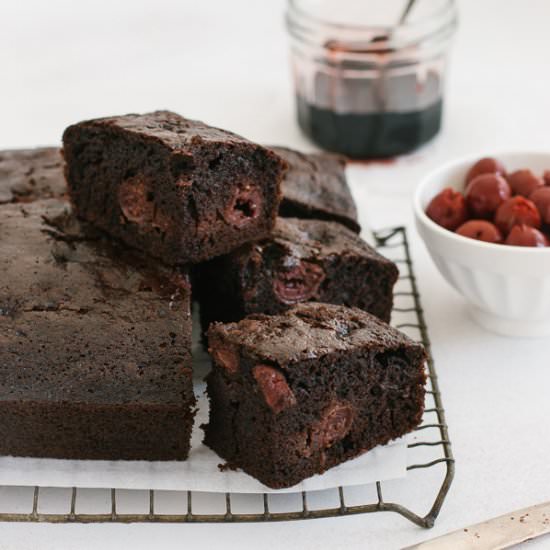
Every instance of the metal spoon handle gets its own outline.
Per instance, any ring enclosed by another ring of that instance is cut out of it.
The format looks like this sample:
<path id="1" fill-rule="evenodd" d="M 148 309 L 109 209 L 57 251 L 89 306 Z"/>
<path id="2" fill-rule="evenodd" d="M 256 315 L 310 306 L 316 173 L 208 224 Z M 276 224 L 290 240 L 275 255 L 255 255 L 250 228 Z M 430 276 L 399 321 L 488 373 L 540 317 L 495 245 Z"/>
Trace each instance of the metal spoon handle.
<path id="1" fill-rule="evenodd" d="M 473 548 L 477 550 L 502 550 L 550 532 L 550 501 L 506 514 L 486 521 L 407 548 L 402 550 L 469 550 Z"/>
<path id="2" fill-rule="evenodd" d="M 407 4 L 399 20 L 399 24 L 403 24 L 406 20 L 413 7 L 416 2 L 416 0 L 408 0 Z"/>

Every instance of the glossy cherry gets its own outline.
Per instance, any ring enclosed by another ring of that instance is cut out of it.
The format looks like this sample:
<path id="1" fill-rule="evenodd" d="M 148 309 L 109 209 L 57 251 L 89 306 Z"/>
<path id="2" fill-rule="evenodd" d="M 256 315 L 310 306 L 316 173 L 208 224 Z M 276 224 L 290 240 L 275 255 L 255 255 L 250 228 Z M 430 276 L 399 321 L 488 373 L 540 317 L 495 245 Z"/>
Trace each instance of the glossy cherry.
<path id="1" fill-rule="evenodd" d="M 537 208 L 532 201 L 521 196 L 517 195 L 502 203 L 497 210 L 495 217 L 495 224 L 503 234 L 507 235 L 515 225 L 525 225 L 536 228 L 540 228 L 541 224 L 541 217 Z"/>
<path id="2" fill-rule="evenodd" d="M 469 220 L 460 226 L 456 231 L 456 233 L 462 236 L 485 242 L 498 244 L 503 242 L 503 236 L 499 229 L 492 223 L 486 220 Z"/>
<path id="3" fill-rule="evenodd" d="M 496 159 L 487 157 L 479 160 L 471 167 L 467 174 L 466 179 L 466 185 L 475 178 L 480 175 L 485 174 L 493 174 L 506 175 L 506 170 L 502 163 Z"/>
<path id="4" fill-rule="evenodd" d="M 543 186 L 544 182 L 542 178 L 534 174 L 533 170 L 527 169 L 520 169 L 508 175 L 507 179 L 512 191 L 516 195 L 521 195 L 527 198 L 536 189 Z"/>
<path id="5" fill-rule="evenodd" d="M 482 174 L 473 179 L 467 186 L 465 196 L 467 208 L 473 216 L 477 218 L 491 218 L 501 204 L 510 198 L 512 193 L 509 185 L 502 175 L 494 174 Z"/>
<path id="6" fill-rule="evenodd" d="M 435 196 L 428 205 L 426 212 L 429 218 L 439 225 L 449 230 L 453 231 L 467 220 L 467 210 L 465 200 L 462 194 L 449 187 L 445 189 Z"/>
<path id="7" fill-rule="evenodd" d="M 547 237 L 540 231 L 532 227 L 525 225 L 517 225 L 512 228 L 504 244 L 516 246 L 531 247 L 545 247 L 549 245 Z"/>
<path id="8" fill-rule="evenodd" d="M 529 198 L 536 206 L 540 214 L 543 224 L 550 224 L 550 187 L 543 187 L 534 191 L 529 197 Z"/>

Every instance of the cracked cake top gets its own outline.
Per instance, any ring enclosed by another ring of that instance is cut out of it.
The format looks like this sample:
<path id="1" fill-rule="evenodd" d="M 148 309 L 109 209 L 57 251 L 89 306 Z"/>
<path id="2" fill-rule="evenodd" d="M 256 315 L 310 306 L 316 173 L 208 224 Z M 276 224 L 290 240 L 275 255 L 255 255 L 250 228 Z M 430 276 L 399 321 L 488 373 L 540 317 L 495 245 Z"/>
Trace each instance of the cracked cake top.
<path id="1" fill-rule="evenodd" d="M 0 220 L 0 392 L 4 399 L 64 400 L 111 403 L 132 402 L 179 403 L 186 390 L 182 374 L 190 374 L 190 288 L 185 271 L 159 268 L 95 231 L 89 230 L 72 217 L 67 203 L 50 199 L 24 204 L 2 205 Z M 164 379 L 174 379 L 168 392 Z"/>

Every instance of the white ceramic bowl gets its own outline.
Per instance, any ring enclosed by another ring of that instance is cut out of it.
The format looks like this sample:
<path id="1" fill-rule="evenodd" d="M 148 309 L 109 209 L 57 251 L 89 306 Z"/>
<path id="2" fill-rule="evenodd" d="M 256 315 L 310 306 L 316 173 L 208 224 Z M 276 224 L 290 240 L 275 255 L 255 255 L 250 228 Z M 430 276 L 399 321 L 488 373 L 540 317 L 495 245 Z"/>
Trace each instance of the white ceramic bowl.
<path id="1" fill-rule="evenodd" d="M 501 160 L 509 172 L 526 167 L 539 174 L 550 167 L 550 152 L 501 153 L 497 152 L 469 157 L 448 163 L 428 175 L 420 184 L 415 194 L 414 207 L 417 228 L 438 268 L 444 277 L 469 302 L 471 315 L 481 326 L 501 334 L 522 337 L 541 337 L 550 334 L 550 248 L 532 248 L 490 244 L 460 236 L 439 226 L 427 217 L 425 210 L 432 198 L 444 188 L 449 186 L 462 191 L 467 170 L 482 156 L 490 156 Z"/>

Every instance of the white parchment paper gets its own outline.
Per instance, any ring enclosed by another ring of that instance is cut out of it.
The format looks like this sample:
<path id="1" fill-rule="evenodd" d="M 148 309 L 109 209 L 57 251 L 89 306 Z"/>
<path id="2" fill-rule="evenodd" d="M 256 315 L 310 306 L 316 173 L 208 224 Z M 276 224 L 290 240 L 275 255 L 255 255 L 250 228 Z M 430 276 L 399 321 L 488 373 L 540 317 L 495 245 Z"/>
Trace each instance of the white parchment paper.
<path id="1" fill-rule="evenodd" d="M 193 345 L 195 389 L 199 407 L 192 436 L 192 445 L 189 459 L 183 462 L 67 460 L 8 457 L 0 457 L 0 485 L 38 486 L 47 487 L 116 488 L 123 489 L 184 490 L 215 492 L 249 493 L 310 491 L 327 489 L 339 486 L 361 485 L 405 476 L 407 447 L 404 437 L 385 446 L 376 448 L 362 456 L 331 469 L 323 474 L 314 476 L 288 489 L 273 491 L 242 471 L 221 471 L 218 466 L 225 462 L 202 443 L 203 433 L 199 426 L 208 420 L 208 402 L 204 394 L 205 385 L 202 380 L 210 367 L 209 357 L 202 349 L 196 333 Z"/>

